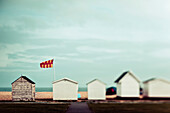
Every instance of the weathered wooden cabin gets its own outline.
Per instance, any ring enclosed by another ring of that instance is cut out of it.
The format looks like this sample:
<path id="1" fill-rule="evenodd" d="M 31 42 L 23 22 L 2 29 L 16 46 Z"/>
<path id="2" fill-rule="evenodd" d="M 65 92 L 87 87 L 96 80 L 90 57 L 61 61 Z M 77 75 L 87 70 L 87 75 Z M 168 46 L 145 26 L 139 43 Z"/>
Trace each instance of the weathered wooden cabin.
<path id="1" fill-rule="evenodd" d="M 106 98 L 106 84 L 103 82 L 97 79 L 95 79 L 91 81 L 86 84 L 87 85 L 88 93 L 88 100 L 105 100 Z"/>
<path id="2" fill-rule="evenodd" d="M 150 98 L 170 98 L 170 81 L 169 81 L 163 79 L 154 78 L 147 80 L 143 82 L 144 86 L 143 95 L 146 99 L 147 97 Z"/>
<path id="3" fill-rule="evenodd" d="M 77 100 L 78 96 L 77 97 L 78 93 L 78 84 L 77 82 L 67 78 L 64 78 L 53 82 L 53 100 Z"/>
<path id="4" fill-rule="evenodd" d="M 35 101 L 35 83 L 31 80 L 25 76 L 22 76 L 18 78 L 18 79 L 11 83 L 12 85 L 12 101 Z"/>
<path id="5" fill-rule="evenodd" d="M 136 98 L 137 96 L 137 99 L 140 95 L 140 82 L 139 80 L 132 72 L 129 71 L 125 72 L 114 82 L 117 83 L 117 96 L 120 97 L 126 97 L 130 98 L 128 97 Z"/>

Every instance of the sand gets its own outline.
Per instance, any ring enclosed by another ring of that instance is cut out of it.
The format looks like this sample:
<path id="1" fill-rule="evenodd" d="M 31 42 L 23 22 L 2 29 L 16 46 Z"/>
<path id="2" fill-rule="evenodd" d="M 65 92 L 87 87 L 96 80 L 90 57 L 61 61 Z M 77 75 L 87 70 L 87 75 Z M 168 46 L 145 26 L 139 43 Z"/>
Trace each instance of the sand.
<path id="1" fill-rule="evenodd" d="M 169 99 L 165 99 L 161 100 L 163 99 L 157 100 L 152 101 L 154 100 L 148 100 L 150 99 L 146 100 L 145 99 L 143 100 L 141 95 L 140 98 L 142 99 L 138 100 L 123 100 L 115 99 L 116 97 L 116 95 L 107 95 L 106 98 L 105 102 L 106 100 L 106 102 L 111 101 L 122 103 L 130 102 L 134 101 L 135 102 L 170 102 L 170 97 Z M 53 98 L 53 93 L 51 92 L 36 92 L 36 97 L 35 95 L 36 102 L 41 102 L 42 100 L 42 102 L 46 101 L 49 102 L 47 101 L 51 102 Z M 11 92 L 0 92 L 0 101 L 12 101 L 12 97 Z M 81 99 L 78 100 L 78 102 L 84 101 L 84 100 L 86 101 L 87 100 L 87 96 L 88 96 L 87 92 L 77 92 L 81 94 Z"/>
<path id="2" fill-rule="evenodd" d="M 35 100 L 36 99 L 40 100 L 41 99 L 52 99 L 53 97 L 53 93 L 51 92 L 36 92 Z M 0 101 L 11 101 L 12 100 L 12 96 L 11 92 L 0 92 Z M 86 93 L 88 92 L 77 92 L 81 94 L 81 99 L 87 99 L 88 94 Z M 115 98 L 116 96 L 117 95 L 112 95 L 110 96 L 106 96 L 106 98 L 109 98 L 107 99 L 111 98 Z"/>
<path id="3" fill-rule="evenodd" d="M 12 100 L 11 92 L 0 92 L 0 100 L 3 101 L 8 101 Z"/>
<path id="4" fill-rule="evenodd" d="M 51 92 L 36 92 L 36 94 L 35 98 L 38 99 L 52 99 L 53 97 L 53 93 Z M 0 92 L 0 101 L 11 101 L 12 100 L 12 96 L 11 92 Z M 81 99 L 87 99 L 87 92 L 77 92 L 81 94 Z"/>

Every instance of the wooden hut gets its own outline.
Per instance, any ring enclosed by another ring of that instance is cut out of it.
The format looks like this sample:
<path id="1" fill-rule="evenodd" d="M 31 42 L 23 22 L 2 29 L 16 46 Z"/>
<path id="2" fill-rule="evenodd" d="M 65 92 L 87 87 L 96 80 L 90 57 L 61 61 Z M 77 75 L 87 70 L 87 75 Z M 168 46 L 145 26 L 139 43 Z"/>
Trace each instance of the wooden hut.
<path id="1" fill-rule="evenodd" d="M 144 86 L 143 95 L 144 97 L 159 98 L 170 98 L 170 81 L 165 80 L 163 79 L 153 78 L 148 80 L 147 80 L 143 82 Z"/>
<path id="2" fill-rule="evenodd" d="M 77 100 L 78 96 L 77 98 L 78 90 L 78 84 L 77 82 L 67 78 L 64 78 L 53 82 L 53 100 Z"/>
<path id="3" fill-rule="evenodd" d="M 103 82 L 97 79 L 95 79 L 91 81 L 86 84 L 88 89 L 88 100 L 105 100 L 106 98 L 106 84 Z"/>
<path id="4" fill-rule="evenodd" d="M 132 72 L 129 71 L 125 72 L 114 82 L 117 83 L 117 96 L 120 97 L 133 97 L 131 98 L 135 97 L 139 97 L 140 95 L 140 82 L 139 80 Z"/>
<path id="5" fill-rule="evenodd" d="M 22 76 L 18 78 L 18 79 L 11 83 L 12 85 L 12 101 L 35 101 L 35 83 L 31 80 L 25 76 Z"/>

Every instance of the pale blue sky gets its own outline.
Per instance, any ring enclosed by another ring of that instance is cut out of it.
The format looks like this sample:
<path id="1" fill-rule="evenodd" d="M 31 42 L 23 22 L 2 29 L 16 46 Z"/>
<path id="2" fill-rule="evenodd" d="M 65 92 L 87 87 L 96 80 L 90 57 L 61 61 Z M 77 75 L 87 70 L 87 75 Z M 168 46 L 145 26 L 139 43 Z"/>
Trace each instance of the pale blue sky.
<path id="1" fill-rule="evenodd" d="M 43 61 L 55 58 L 56 79 L 67 77 L 78 82 L 80 86 L 84 86 L 93 79 L 98 78 L 104 82 L 109 86 L 115 85 L 113 81 L 125 71 L 130 70 L 142 81 L 155 77 L 170 80 L 170 6 L 170 0 L 66 0 L 8 0 L 0 0 L 0 82 L 0 87 L 10 87 L 12 82 L 22 74 L 27 76 L 35 82 L 37 87 L 52 87 L 53 73 L 53 69 L 43 69 L 39 68 L 39 63 Z"/>

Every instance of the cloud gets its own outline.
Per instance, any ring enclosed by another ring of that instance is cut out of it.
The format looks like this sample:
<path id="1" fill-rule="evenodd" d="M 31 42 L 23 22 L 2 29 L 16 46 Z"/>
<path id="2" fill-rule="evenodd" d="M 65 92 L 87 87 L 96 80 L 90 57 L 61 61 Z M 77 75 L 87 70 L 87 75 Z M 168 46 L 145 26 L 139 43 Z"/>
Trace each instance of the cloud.
<path id="1" fill-rule="evenodd" d="M 99 46 L 99 48 L 86 46 L 79 46 L 81 47 L 77 47 L 77 51 L 81 53 L 95 53 L 93 54 L 98 53 L 118 53 L 122 52 L 122 50 L 116 49 L 100 48 Z"/>
<path id="2" fill-rule="evenodd" d="M 28 63 L 33 63 L 33 64 L 37 63 L 37 64 L 41 62 L 46 60 L 55 58 L 57 60 L 72 61 L 88 63 L 92 63 L 93 61 L 89 59 L 85 58 L 78 58 L 79 54 L 77 53 L 71 53 L 67 52 L 58 54 L 53 54 L 53 55 L 49 53 L 49 55 L 44 55 L 42 56 L 38 54 L 33 54 L 32 51 L 37 50 L 35 51 L 39 51 L 39 53 L 41 53 L 40 49 L 44 50 L 44 49 L 48 51 L 48 50 L 53 51 L 55 51 L 55 49 L 59 50 L 60 48 L 56 45 L 33 45 L 15 44 L 2 44 L 1 42 L 0 46 L 0 50 L 1 54 L 0 59 L 0 67 L 11 67 L 20 66 L 24 65 L 19 63 L 19 62 L 27 64 Z M 32 52 L 31 53 L 27 53 L 28 50 Z M 28 66 L 24 66 L 22 67 L 26 67 Z M 14 56 L 16 57 L 13 57 Z"/>
<path id="3" fill-rule="evenodd" d="M 151 52 L 151 56 L 162 59 L 170 59 L 170 48 L 166 48 L 157 50 Z"/>
<path id="4" fill-rule="evenodd" d="M 40 70 L 34 69 L 9 69 L 5 68 L 7 69 L 0 69 L 0 72 L 40 72 Z"/>
<path id="5" fill-rule="evenodd" d="M 0 61 L 0 67 L 7 67 L 8 65 L 12 65 L 13 62 L 18 62 L 16 61 L 33 63 L 38 62 L 38 58 L 36 56 L 32 55 L 28 55 L 20 54 L 26 51 L 27 50 L 39 49 L 43 48 L 52 47 L 54 46 L 44 46 L 30 45 L 14 44 L 2 44 L 1 42 L 0 47 L 0 54 L 1 52 Z M 10 59 L 9 56 L 9 54 L 17 54 L 19 58 L 14 59 Z"/>
<path id="6" fill-rule="evenodd" d="M 11 33 L 10 30 L 23 34 L 34 38 L 43 39 L 67 39 L 76 40 L 93 39 L 97 40 L 100 39 L 106 41 L 122 41 L 138 43 L 142 43 L 156 41 L 158 42 L 161 41 L 165 43 L 170 40 L 168 37 L 170 36 L 169 28 L 170 22 L 169 16 L 170 10 L 169 6 L 170 2 L 166 0 L 167 1 L 159 1 L 155 2 L 152 0 L 143 2 L 134 0 L 126 1 L 125 0 L 115 1 L 110 0 L 106 2 L 107 1 L 75 1 L 66 2 L 64 1 L 47 1 L 40 1 L 28 2 L 19 0 L 19 2 L 4 2 L 7 4 L 3 7 L 4 11 L 1 17 L 0 24 L 1 29 L 9 31 L 8 33 Z"/>
<path id="7" fill-rule="evenodd" d="M 79 62 L 88 63 L 93 63 L 93 60 L 92 59 L 84 58 L 76 58 L 78 57 L 74 58 L 69 57 L 71 56 L 63 57 L 59 57 L 55 56 L 54 59 L 57 61 L 58 60 L 71 61 Z"/>

